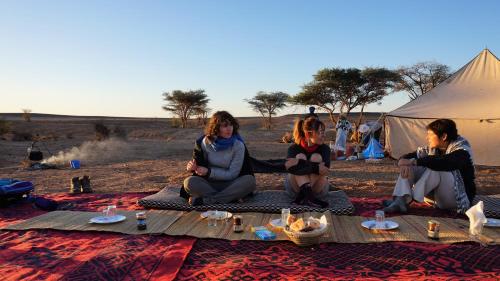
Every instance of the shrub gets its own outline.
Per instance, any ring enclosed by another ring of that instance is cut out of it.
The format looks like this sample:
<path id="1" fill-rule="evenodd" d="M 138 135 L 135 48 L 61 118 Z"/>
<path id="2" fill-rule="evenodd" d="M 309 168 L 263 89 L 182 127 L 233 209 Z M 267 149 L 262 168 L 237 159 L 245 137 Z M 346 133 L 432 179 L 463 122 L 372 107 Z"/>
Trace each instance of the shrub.
<path id="1" fill-rule="evenodd" d="M 28 132 L 21 132 L 13 131 L 12 134 L 11 140 L 14 141 L 32 141 L 34 138 L 32 134 Z"/>
<path id="2" fill-rule="evenodd" d="M 118 125 L 114 127 L 113 131 L 113 135 L 118 138 L 125 139 L 127 138 L 127 131 L 122 127 Z"/>
<path id="3" fill-rule="evenodd" d="M 94 124 L 94 127 L 96 135 L 96 140 L 100 141 L 108 139 L 110 135 L 110 129 L 107 127 L 101 122 L 98 122 Z"/>
<path id="4" fill-rule="evenodd" d="M 10 123 L 7 121 L 3 119 L 0 119 L 0 135 L 2 135 L 6 133 L 10 132 Z"/>
<path id="5" fill-rule="evenodd" d="M 293 141 L 293 136 L 291 132 L 285 132 L 285 133 L 282 137 L 281 141 L 284 143 L 292 143 Z"/>
<path id="6" fill-rule="evenodd" d="M 182 123 L 180 119 L 176 118 L 172 118 L 171 121 L 171 127 L 173 128 L 177 128 L 181 127 Z"/>

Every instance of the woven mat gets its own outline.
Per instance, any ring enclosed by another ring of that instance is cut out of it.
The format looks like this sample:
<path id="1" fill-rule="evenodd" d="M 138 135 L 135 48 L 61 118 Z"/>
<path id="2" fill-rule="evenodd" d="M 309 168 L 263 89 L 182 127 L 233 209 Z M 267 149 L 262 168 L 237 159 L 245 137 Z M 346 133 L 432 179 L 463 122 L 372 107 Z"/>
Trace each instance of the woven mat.
<path id="1" fill-rule="evenodd" d="M 329 207 L 324 209 L 307 206 L 297 205 L 292 205 L 290 199 L 284 191 L 259 191 L 253 196 L 245 198 L 245 202 L 241 203 L 215 204 L 196 206 L 190 206 L 184 198 L 179 197 L 179 189 L 166 187 L 157 193 L 139 200 L 138 204 L 146 208 L 192 211 L 191 210 L 203 211 L 211 209 L 216 210 L 223 210 L 233 212 L 253 212 L 276 213 L 280 213 L 282 208 L 290 208 L 292 213 L 313 212 L 320 212 L 329 211 L 333 214 L 338 215 L 351 215 L 354 211 L 354 207 L 345 192 L 341 191 L 330 191 L 328 195 L 325 199 L 329 202 Z"/>
<path id="2" fill-rule="evenodd" d="M 151 234 L 186 235 L 201 238 L 215 238 L 231 240 L 259 240 L 250 230 L 251 226 L 267 225 L 270 220 L 279 218 L 281 214 L 251 213 L 241 213 L 245 229 L 241 234 L 232 232 L 232 220 L 221 220 L 216 227 L 209 227 L 206 220 L 201 217 L 199 212 L 194 211 L 187 213 L 176 211 L 151 211 L 147 213 L 148 228 L 145 232 L 137 230 L 134 212 L 121 211 L 120 213 L 127 216 L 127 220 L 123 222 L 109 225 L 97 225 L 88 223 L 89 219 L 100 213 L 61 211 L 55 211 L 4 228 L 10 230 L 41 229 L 76 230 L 83 231 L 103 231 L 118 232 L 128 234 Z M 395 241 L 415 241 L 420 242 L 443 243 L 447 244 L 468 241 L 472 241 L 468 234 L 468 221 L 459 219 L 437 218 L 410 215 L 390 218 L 399 224 L 399 228 L 392 231 L 376 231 L 364 229 L 360 224 L 367 218 L 356 216 L 332 216 L 329 212 L 321 213 L 312 212 L 299 214 L 298 217 L 306 218 L 310 216 L 319 217 L 324 214 L 330 226 L 326 234 L 321 238 L 321 242 L 352 243 L 373 243 Z M 500 228 L 484 228 L 481 240 L 488 244 L 500 244 Z M 440 239 L 437 241 L 427 238 L 426 226 L 429 219 L 434 219 L 441 223 Z M 285 234 L 276 228 L 277 240 L 288 240 Z"/>
<path id="3" fill-rule="evenodd" d="M 500 194 L 495 194 L 497 195 L 476 195 L 473 201 L 473 205 L 480 201 L 484 201 L 484 212 L 486 216 L 486 217 L 493 218 L 500 218 Z"/>
<path id="4" fill-rule="evenodd" d="M 134 211 L 119 211 L 116 213 L 126 216 L 126 220 L 122 222 L 111 224 L 100 224 L 88 223 L 91 218 L 102 215 L 101 213 L 91 212 L 69 211 L 54 211 L 32 218 L 26 220 L 22 222 L 4 227 L 0 229 L 11 230 L 46 229 L 66 230 L 87 231 L 98 231 L 115 232 L 127 234 L 160 234 L 165 233 L 168 228 L 184 214 L 180 211 L 147 211 L 147 230 L 138 230 Z"/>

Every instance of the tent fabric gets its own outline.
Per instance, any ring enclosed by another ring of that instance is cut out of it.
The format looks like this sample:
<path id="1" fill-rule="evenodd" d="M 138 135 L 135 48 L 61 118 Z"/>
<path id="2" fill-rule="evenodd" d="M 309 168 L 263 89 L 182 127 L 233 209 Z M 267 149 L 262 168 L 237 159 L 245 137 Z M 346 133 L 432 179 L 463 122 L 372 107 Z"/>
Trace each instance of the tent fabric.
<path id="1" fill-rule="evenodd" d="M 413 151 L 419 146 L 426 145 L 426 125 L 438 118 L 446 118 L 454 120 L 457 125 L 458 132 L 471 143 L 474 155 L 475 164 L 483 165 L 500 166 L 500 151 L 497 147 L 500 141 L 500 60 L 488 50 L 486 49 L 446 80 L 427 93 L 387 114 L 385 121 L 386 137 L 386 149 L 393 157 L 398 158 L 404 154 Z"/>
<path id="2" fill-rule="evenodd" d="M 375 158 L 377 159 L 384 158 L 384 149 L 380 143 L 373 137 L 371 137 L 367 147 L 362 153 L 364 158 Z"/>

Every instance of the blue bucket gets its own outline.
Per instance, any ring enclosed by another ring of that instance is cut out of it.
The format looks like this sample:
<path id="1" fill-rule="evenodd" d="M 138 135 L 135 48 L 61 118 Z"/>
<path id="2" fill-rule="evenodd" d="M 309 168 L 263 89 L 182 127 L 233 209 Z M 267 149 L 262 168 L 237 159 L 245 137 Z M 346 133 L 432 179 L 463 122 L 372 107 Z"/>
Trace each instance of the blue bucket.
<path id="1" fill-rule="evenodd" d="M 71 160 L 70 163 L 71 168 L 74 169 L 79 169 L 80 167 L 80 160 Z"/>

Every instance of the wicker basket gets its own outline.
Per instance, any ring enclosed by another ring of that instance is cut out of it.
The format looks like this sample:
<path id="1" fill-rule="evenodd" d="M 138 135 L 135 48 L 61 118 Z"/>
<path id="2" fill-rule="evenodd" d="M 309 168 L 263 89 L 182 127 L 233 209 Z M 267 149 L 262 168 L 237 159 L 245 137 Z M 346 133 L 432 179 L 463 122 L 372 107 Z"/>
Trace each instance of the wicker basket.
<path id="1" fill-rule="evenodd" d="M 322 229 L 317 229 L 310 232 L 295 232 L 285 229 L 284 230 L 285 234 L 289 237 L 289 239 L 299 246 L 309 246 L 317 244 L 319 244 L 319 240 L 322 235 L 327 231 L 327 227 L 323 227 Z"/>

